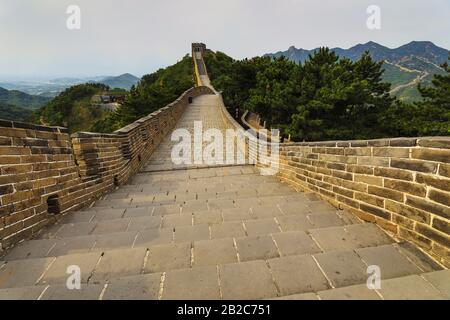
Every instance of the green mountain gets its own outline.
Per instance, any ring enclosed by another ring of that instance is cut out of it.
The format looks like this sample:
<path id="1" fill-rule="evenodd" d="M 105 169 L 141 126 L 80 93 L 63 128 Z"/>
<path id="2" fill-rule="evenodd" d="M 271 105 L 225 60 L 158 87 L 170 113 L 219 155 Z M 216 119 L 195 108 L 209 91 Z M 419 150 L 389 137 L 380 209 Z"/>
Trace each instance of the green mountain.
<path id="1" fill-rule="evenodd" d="M 36 109 L 40 107 L 46 103 L 50 100 L 49 98 L 40 96 L 32 95 L 16 90 L 8 90 L 0 87 L 0 103 L 7 104 L 19 107 L 26 109 Z"/>
<path id="2" fill-rule="evenodd" d="M 19 121 L 24 121 L 29 115 L 31 110 L 13 105 L 0 102 L 0 119 L 12 120 Z"/>
<path id="3" fill-rule="evenodd" d="M 385 70 L 383 77 L 384 81 L 392 83 L 391 93 L 404 101 L 414 101 L 420 99 L 420 95 L 417 89 L 417 85 L 419 82 L 426 86 L 430 85 L 432 79 L 434 74 L 446 74 L 440 65 L 447 61 L 449 51 L 439 47 L 428 41 L 413 41 L 397 48 L 392 49 L 381 45 L 371 41 L 364 44 L 358 44 L 348 49 L 336 48 L 331 49 L 340 57 L 345 57 L 354 61 L 358 60 L 365 51 L 369 51 L 372 58 L 377 61 L 384 61 L 383 67 Z M 310 50 L 294 48 L 292 45 L 288 50 L 266 55 L 264 56 L 279 57 L 283 56 L 292 61 L 303 63 L 309 56 L 318 50 L 318 48 Z"/>
<path id="4" fill-rule="evenodd" d="M 53 126 L 63 126 L 68 128 L 70 132 L 83 131 L 88 131 L 93 124 L 100 119 L 104 118 L 109 112 L 91 103 L 91 99 L 93 95 L 101 94 L 110 88 L 102 84 L 92 83 L 86 83 L 73 86 L 65 90 L 43 107 L 39 109 L 28 119 L 30 122 Z"/>
<path id="5" fill-rule="evenodd" d="M 99 81 L 98 82 L 106 85 L 112 88 L 120 88 L 128 90 L 134 85 L 135 85 L 141 80 L 137 77 L 129 73 L 127 73 L 114 77 L 108 77 L 103 79 Z"/>

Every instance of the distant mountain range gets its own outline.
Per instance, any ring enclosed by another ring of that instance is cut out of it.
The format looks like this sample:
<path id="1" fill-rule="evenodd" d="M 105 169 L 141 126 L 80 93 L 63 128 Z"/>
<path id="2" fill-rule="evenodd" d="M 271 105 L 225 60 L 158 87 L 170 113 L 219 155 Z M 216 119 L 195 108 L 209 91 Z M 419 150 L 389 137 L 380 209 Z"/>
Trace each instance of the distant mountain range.
<path id="1" fill-rule="evenodd" d="M 7 90 L 0 87 L 0 119 L 23 120 L 34 110 L 42 106 L 48 102 L 51 98 L 40 96 L 31 95 L 17 90 Z"/>
<path id="2" fill-rule="evenodd" d="M 365 51 L 369 51 L 373 59 L 379 61 L 384 60 L 384 80 L 392 83 L 391 93 L 403 100 L 408 101 L 413 101 L 419 99 L 420 95 L 416 89 L 418 82 L 429 84 L 434 74 L 444 73 L 440 65 L 447 61 L 449 54 L 449 50 L 439 47 L 428 41 L 413 41 L 397 48 L 392 49 L 371 41 L 364 44 L 358 44 L 348 49 L 336 48 L 331 48 L 335 53 L 341 57 L 346 57 L 352 60 L 357 60 Z M 291 46 L 288 50 L 279 52 L 266 54 L 265 56 L 278 57 L 284 56 L 293 61 L 302 63 L 307 59 L 309 55 L 314 53 L 319 48 L 308 50 Z"/>
<path id="3" fill-rule="evenodd" d="M 98 76 L 82 78 L 68 77 L 64 77 L 47 80 L 32 80 L 6 81 L 0 82 L 0 87 L 10 90 L 18 90 L 28 94 L 49 97 L 54 97 L 66 89 L 77 84 L 88 83 L 103 83 L 109 86 L 113 89 L 118 88 L 129 90 L 131 86 L 136 84 L 140 79 L 137 77 L 128 73 L 117 76 Z"/>
<path id="4" fill-rule="evenodd" d="M 102 83 L 109 86 L 111 88 L 119 88 L 129 90 L 132 86 L 137 84 L 140 79 L 137 77 L 129 73 L 127 73 L 114 77 L 107 77 L 101 80 L 96 81 Z"/>

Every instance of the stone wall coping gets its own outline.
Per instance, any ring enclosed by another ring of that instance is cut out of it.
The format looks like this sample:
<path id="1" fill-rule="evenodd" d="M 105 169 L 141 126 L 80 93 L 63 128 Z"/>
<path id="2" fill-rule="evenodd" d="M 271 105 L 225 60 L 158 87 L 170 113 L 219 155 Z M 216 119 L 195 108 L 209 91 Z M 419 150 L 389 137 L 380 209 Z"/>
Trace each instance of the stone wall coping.
<path id="1" fill-rule="evenodd" d="M 308 146 L 315 147 L 389 147 L 416 147 L 414 146 L 437 148 L 450 148 L 450 136 L 433 136 L 429 137 L 409 137 L 387 138 L 367 140 L 345 140 L 327 141 L 305 142 L 288 142 L 282 143 L 282 147 Z"/>
<path id="2" fill-rule="evenodd" d="M 23 122 L 15 121 L 0 119 L 0 127 L 14 128 L 21 129 L 26 129 L 40 131 L 52 132 L 63 133 L 68 133 L 68 129 L 64 127 L 56 126 L 45 126 L 34 124 L 27 123 Z"/>

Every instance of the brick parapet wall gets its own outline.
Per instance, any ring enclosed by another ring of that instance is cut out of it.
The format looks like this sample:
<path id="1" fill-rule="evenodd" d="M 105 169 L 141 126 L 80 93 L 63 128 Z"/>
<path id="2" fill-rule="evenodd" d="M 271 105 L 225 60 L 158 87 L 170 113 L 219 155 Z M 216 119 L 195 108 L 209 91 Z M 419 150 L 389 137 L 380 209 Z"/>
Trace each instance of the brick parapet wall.
<path id="1" fill-rule="evenodd" d="M 85 207 L 119 185 L 126 183 L 148 160 L 153 152 L 164 137 L 173 127 L 189 103 L 189 99 L 204 94 L 213 94 L 212 90 L 206 87 L 196 87 L 188 90 L 172 103 L 111 134 L 80 132 L 69 136 L 67 129 L 58 127 L 50 127 L 0 120 L 0 252 L 23 239 L 31 237 L 40 231 L 42 227 L 57 220 L 66 213 Z"/>
<path id="2" fill-rule="evenodd" d="M 414 242 L 441 261 L 445 265 L 450 266 L 450 137 L 403 138 L 371 140 L 286 143 L 281 145 L 279 177 L 297 188 L 317 192 L 325 199 L 338 206 L 349 209 L 364 220 L 375 222 L 397 236 Z"/>

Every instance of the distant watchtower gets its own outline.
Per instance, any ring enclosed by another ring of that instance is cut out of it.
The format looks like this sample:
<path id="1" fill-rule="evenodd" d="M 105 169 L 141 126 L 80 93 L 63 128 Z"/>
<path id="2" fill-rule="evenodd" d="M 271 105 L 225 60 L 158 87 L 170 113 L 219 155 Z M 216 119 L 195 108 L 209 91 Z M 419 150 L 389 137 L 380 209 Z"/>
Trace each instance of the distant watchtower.
<path id="1" fill-rule="evenodd" d="M 206 51 L 206 45 L 203 43 L 192 43 L 192 56 L 196 58 L 194 59 L 201 59 L 205 53 Z"/>

